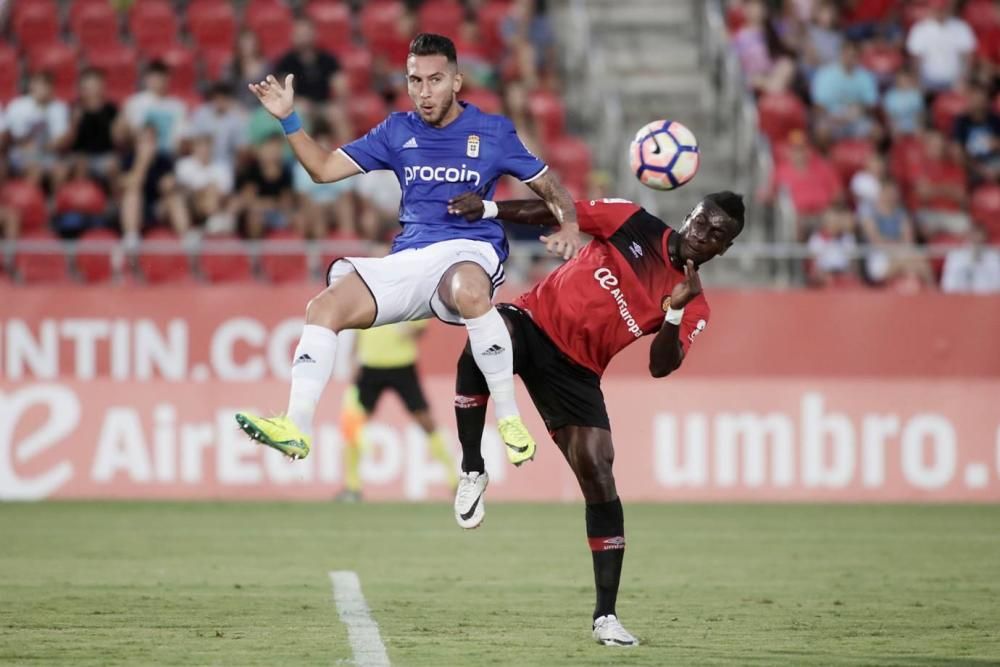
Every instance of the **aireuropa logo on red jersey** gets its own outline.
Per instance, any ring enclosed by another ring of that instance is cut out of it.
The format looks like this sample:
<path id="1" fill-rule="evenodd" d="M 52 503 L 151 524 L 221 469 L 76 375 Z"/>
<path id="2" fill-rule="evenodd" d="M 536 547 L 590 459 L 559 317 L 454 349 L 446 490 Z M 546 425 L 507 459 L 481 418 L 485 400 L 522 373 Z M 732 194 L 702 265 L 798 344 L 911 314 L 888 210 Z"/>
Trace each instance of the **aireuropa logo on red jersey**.
<path id="1" fill-rule="evenodd" d="M 643 335 L 643 331 L 634 318 L 629 310 L 628 303 L 619 285 L 619 279 L 615 276 L 611 270 L 605 267 L 600 267 L 594 272 L 593 276 L 603 289 L 607 290 L 615 300 L 618 306 L 619 312 L 623 322 L 628 326 L 628 331 L 638 338 Z"/>

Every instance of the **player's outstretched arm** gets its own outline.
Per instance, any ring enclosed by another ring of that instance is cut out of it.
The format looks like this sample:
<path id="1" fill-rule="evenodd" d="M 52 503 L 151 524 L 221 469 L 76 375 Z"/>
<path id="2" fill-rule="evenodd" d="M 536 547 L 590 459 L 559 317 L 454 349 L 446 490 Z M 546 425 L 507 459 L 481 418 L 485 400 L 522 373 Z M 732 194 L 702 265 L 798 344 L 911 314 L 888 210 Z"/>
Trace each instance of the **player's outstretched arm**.
<path id="1" fill-rule="evenodd" d="M 688 259 L 685 265 L 685 280 L 675 286 L 672 290 L 666 319 L 653 341 L 650 350 L 649 372 L 655 379 L 667 376 L 680 366 L 685 355 L 680 340 L 680 321 L 678 313 L 693 299 L 702 292 L 700 278 L 692 260 Z"/>
<path id="2" fill-rule="evenodd" d="M 495 202 L 498 210 L 495 217 L 508 221 L 523 224 L 545 226 L 554 226 L 559 223 L 546 203 L 541 200 L 532 200 L 512 200 Z M 485 211 L 483 200 L 476 192 L 468 192 L 449 200 L 448 209 L 449 214 L 461 216 L 471 222 L 477 221 L 483 218 Z"/>
<path id="3" fill-rule="evenodd" d="M 541 241 L 546 245 L 548 251 L 567 260 L 577 255 L 583 244 L 577 219 L 576 210 L 572 197 L 553 172 L 549 171 L 527 184 L 548 206 L 560 227 L 555 233 L 540 237 Z"/>
<path id="4" fill-rule="evenodd" d="M 288 74 L 283 85 L 272 75 L 268 75 L 262 82 L 248 84 L 248 88 L 255 94 L 265 108 L 281 122 L 289 142 L 297 158 L 315 182 L 325 183 L 334 182 L 359 173 L 359 167 L 339 151 L 331 152 L 318 144 L 302 129 L 294 109 L 294 75 Z"/>

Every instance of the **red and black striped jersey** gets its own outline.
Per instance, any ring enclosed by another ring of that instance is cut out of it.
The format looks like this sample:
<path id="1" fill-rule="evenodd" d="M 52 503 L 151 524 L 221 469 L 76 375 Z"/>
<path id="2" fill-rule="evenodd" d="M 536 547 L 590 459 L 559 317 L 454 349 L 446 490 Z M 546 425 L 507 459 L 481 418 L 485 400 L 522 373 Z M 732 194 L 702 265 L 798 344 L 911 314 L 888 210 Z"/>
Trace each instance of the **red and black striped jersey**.
<path id="1" fill-rule="evenodd" d="M 639 338 L 659 331 L 673 287 L 684 280 L 684 273 L 670 262 L 670 245 L 679 243 L 679 236 L 663 222 L 632 202 L 616 199 L 575 202 L 581 230 L 594 237 L 573 260 L 568 261 L 515 301 L 515 305 L 527 311 L 536 323 L 571 360 L 601 375 L 615 354 Z M 685 354 L 697 335 L 706 327 L 710 313 L 706 299 L 702 293 L 686 305 L 679 334 Z"/>

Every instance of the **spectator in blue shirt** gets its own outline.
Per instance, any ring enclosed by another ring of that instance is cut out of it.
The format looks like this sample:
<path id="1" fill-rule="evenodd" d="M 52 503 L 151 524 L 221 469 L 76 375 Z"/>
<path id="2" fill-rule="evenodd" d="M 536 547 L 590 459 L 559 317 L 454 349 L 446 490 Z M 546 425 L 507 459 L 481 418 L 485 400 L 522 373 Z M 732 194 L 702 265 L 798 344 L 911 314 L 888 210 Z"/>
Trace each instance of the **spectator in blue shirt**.
<path id="1" fill-rule="evenodd" d="M 894 136 L 916 134 L 922 126 L 925 109 L 925 102 L 923 94 L 918 85 L 915 75 L 907 69 L 902 69 L 896 75 L 894 87 L 884 94 L 882 106 L 889 123 L 892 132 Z"/>
<path id="2" fill-rule="evenodd" d="M 820 68 L 813 79 L 811 89 L 812 101 L 820 111 L 817 129 L 835 139 L 866 137 L 870 135 L 875 126 L 868 112 L 879 103 L 879 95 L 876 78 L 872 73 L 858 64 L 859 54 L 857 46 L 851 42 L 842 45 L 839 61 L 828 64 Z"/>

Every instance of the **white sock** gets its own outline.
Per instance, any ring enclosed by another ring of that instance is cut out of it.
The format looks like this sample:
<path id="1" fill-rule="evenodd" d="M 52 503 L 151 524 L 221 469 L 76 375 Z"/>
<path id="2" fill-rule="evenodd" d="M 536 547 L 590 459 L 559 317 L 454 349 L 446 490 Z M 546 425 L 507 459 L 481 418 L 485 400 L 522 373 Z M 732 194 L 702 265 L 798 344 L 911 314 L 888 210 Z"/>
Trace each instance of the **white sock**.
<path id="1" fill-rule="evenodd" d="M 480 317 L 464 320 L 468 333 L 472 355 L 477 365 L 487 382 L 494 405 L 497 419 L 501 419 L 519 414 L 514 395 L 512 342 L 504 321 L 495 307 Z"/>
<path id="2" fill-rule="evenodd" d="M 306 324 L 299 342 L 294 353 L 291 374 L 291 388 L 287 414 L 300 430 L 311 436 L 313 428 L 313 419 L 317 404 L 332 374 L 336 355 L 337 333 L 323 326 Z"/>

